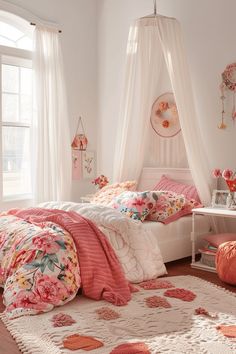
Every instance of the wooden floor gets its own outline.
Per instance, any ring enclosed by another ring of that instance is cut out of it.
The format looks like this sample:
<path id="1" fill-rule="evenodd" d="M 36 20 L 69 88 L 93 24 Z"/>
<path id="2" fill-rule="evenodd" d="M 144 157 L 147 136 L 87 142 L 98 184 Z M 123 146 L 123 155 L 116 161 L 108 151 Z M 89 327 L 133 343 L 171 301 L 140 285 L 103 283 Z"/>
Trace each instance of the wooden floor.
<path id="1" fill-rule="evenodd" d="M 185 259 L 173 262 L 167 263 L 166 265 L 168 272 L 168 276 L 183 275 L 193 275 L 223 287 L 235 293 L 236 295 L 236 286 L 231 286 L 224 283 L 219 280 L 217 274 L 201 270 L 190 268 L 190 258 L 187 259 Z M 19 354 L 20 352 L 16 345 L 14 340 L 4 326 L 0 320 L 0 354 L 4 353 L 5 354 Z M 2 290 L 0 290 L 0 312 L 2 312 L 4 308 L 2 301 Z"/>

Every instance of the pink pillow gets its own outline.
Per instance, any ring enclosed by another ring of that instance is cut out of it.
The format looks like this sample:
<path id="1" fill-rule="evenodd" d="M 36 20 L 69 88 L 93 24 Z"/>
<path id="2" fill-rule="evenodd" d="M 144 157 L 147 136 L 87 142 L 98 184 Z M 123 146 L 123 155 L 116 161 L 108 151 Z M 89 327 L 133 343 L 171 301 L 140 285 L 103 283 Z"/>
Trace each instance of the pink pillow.
<path id="1" fill-rule="evenodd" d="M 174 192 L 177 194 L 182 194 L 189 200 L 193 199 L 197 201 L 199 203 L 201 203 L 200 199 L 197 192 L 196 187 L 192 185 L 182 184 L 184 183 L 177 182 L 164 175 L 163 174 L 160 180 L 154 188 L 153 190 L 162 190 Z"/>
<path id="2" fill-rule="evenodd" d="M 204 240 L 208 242 L 213 246 L 218 248 L 222 243 L 229 241 L 236 241 L 236 233 L 221 233 L 219 234 L 211 234 L 204 237 Z"/>

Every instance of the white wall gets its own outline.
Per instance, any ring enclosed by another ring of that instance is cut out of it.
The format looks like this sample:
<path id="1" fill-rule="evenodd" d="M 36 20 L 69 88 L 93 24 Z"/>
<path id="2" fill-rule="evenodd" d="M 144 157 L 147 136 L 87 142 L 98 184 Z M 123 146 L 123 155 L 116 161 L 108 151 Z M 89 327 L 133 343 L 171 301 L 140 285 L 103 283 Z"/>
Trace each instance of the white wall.
<path id="1" fill-rule="evenodd" d="M 85 119 L 85 129 L 90 142 L 89 149 L 98 151 L 98 172 L 111 177 L 118 115 L 124 75 L 126 46 L 130 22 L 134 19 L 153 12 L 153 0 L 24 0 L 9 0 L 7 2 L 23 7 L 42 19 L 58 23 L 62 31 L 61 35 L 65 69 L 71 132 L 72 138 L 76 124 L 76 119 L 80 113 Z M 188 57 L 199 120 L 211 167 L 229 167 L 236 168 L 236 158 L 234 153 L 236 145 L 236 128 L 228 118 L 227 122 L 229 127 L 226 131 L 218 130 L 217 125 L 221 116 L 221 107 L 219 86 L 221 79 L 221 73 L 227 64 L 236 61 L 235 32 L 235 20 L 236 0 L 157 0 L 158 13 L 176 17 L 181 23 L 185 40 L 186 51 Z M 73 200 L 78 200 L 79 196 L 94 190 L 90 181 L 73 181 Z"/>
<path id="2" fill-rule="evenodd" d="M 96 37 L 97 21 L 97 15 L 96 11 L 97 5 L 97 0 L 10 0 L 6 2 L 22 7 L 43 20 L 57 23 L 62 31 L 61 36 L 61 40 L 64 63 L 68 100 L 68 105 L 70 122 L 71 140 L 76 129 L 77 119 L 80 114 L 83 117 L 86 134 L 89 140 L 89 144 L 88 149 L 95 150 L 97 142 L 97 66 L 97 41 Z M 94 190 L 94 186 L 90 184 L 91 180 L 83 180 L 79 181 L 73 181 L 73 201 L 79 201 L 79 196 L 84 195 Z"/>
<path id="3" fill-rule="evenodd" d="M 157 0 L 157 9 L 159 13 L 168 16 L 176 17 L 181 22 L 192 81 L 198 117 L 211 168 L 218 167 L 224 168 L 229 167 L 236 169 L 236 124 L 234 127 L 231 118 L 227 118 L 228 129 L 224 131 L 216 128 L 221 118 L 221 106 L 219 86 L 221 81 L 221 74 L 227 64 L 236 61 L 235 32 L 236 34 L 235 22 L 236 0 Z M 99 128 L 99 172 L 111 177 L 113 160 L 116 131 L 124 74 L 126 45 L 130 23 L 136 18 L 149 14 L 153 12 L 153 0 L 100 0 L 98 9 L 99 13 L 98 32 L 98 60 Z"/>

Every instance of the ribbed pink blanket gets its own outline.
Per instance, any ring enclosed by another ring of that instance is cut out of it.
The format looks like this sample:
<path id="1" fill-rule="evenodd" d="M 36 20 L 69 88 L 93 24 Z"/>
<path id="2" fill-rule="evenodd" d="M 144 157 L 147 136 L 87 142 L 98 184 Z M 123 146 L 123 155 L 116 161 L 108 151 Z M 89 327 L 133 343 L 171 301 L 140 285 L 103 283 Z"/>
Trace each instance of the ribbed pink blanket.
<path id="1" fill-rule="evenodd" d="M 92 222 L 73 211 L 65 211 L 53 209 L 32 208 L 21 210 L 10 210 L 8 214 L 14 215 L 36 225 L 43 227 L 44 223 L 50 221 L 59 225 L 70 233 L 75 243 L 77 251 L 80 266 L 83 294 L 88 297 L 97 300 L 103 299 L 117 305 L 125 305 L 131 298 L 130 288 L 116 255 L 109 242 L 104 235 Z"/>

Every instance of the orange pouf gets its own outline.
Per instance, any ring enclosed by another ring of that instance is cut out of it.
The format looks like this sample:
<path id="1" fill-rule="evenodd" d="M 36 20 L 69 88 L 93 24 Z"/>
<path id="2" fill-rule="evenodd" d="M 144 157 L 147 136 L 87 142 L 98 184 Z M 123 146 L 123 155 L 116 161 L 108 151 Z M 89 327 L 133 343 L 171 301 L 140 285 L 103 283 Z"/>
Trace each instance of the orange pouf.
<path id="1" fill-rule="evenodd" d="M 223 281 L 230 284 L 235 285 L 236 285 L 236 241 L 231 241 L 223 243 L 219 247 L 216 256 L 216 268 L 219 278 Z"/>

